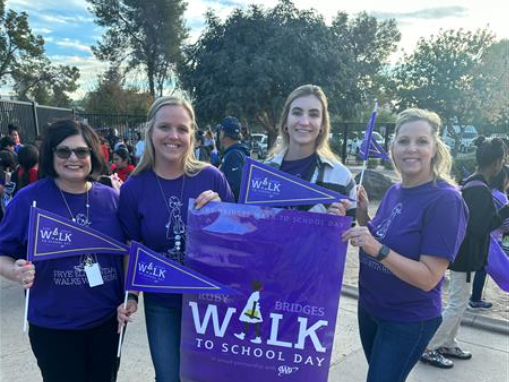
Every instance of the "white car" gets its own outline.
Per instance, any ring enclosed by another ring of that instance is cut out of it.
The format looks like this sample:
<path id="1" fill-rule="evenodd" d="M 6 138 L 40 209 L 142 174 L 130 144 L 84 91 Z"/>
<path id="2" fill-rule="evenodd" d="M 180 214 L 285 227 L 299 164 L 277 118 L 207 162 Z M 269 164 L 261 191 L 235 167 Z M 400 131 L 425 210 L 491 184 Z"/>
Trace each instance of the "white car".
<path id="1" fill-rule="evenodd" d="M 253 153 L 256 153 L 259 159 L 263 159 L 267 156 L 268 146 L 268 138 L 266 134 L 254 133 L 251 136 L 253 141 L 252 144 L 252 149 Z"/>
<path id="2" fill-rule="evenodd" d="M 359 153 L 363 138 L 364 138 L 365 132 L 366 131 L 363 131 L 359 133 L 359 137 L 356 137 L 352 139 L 348 139 L 347 142 L 347 150 L 348 154 L 356 155 Z M 378 144 L 382 147 L 384 147 L 385 143 L 385 138 L 379 133 L 375 131 L 373 131 L 372 136 Z"/>

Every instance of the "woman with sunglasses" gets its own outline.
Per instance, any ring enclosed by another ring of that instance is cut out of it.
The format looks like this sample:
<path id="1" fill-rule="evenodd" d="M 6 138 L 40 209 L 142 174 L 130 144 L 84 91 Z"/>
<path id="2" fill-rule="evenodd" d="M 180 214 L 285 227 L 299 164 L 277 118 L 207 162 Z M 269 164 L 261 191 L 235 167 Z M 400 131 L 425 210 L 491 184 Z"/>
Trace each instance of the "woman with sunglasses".
<path id="1" fill-rule="evenodd" d="M 31 264 L 26 261 L 29 212 L 33 201 L 40 208 L 74 221 L 79 225 L 93 228 L 119 241 L 124 241 L 124 235 L 117 218 L 118 192 L 93 180 L 102 173 L 104 166 L 98 137 L 90 127 L 78 122 L 69 120 L 56 122 L 48 128 L 40 152 L 40 172 L 44 178 L 20 190 L 8 207 L 0 228 L 0 273 L 3 277 L 20 283 L 24 289 L 32 289 L 28 314 L 30 343 L 45 382 L 63 382 L 71 380 L 75 382 L 115 382 L 118 366 L 115 349 L 118 343 L 116 309 L 123 297 L 123 270 L 121 257 L 97 253 L 92 255 L 72 256 L 47 260 Z"/>
<path id="2" fill-rule="evenodd" d="M 200 208 L 210 201 L 233 201 L 233 195 L 223 174 L 213 166 L 197 161 L 194 155 L 194 141 L 197 128 L 194 111 L 190 103 L 178 97 L 161 97 L 154 102 L 149 110 L 146 137 L 146 146 L 141 161 L 121 189 L 120 195 L 119 214 L 122 225 L 129 239 L 141 242 L 153 250 L 175 261 L 184 262 L 187 213 L 190 198 L 194 198 L 196 208 Z M 144 305 L 148 339 L 157 382 L 179 382 L 180 348 L 180 328 L 182 309 L 181 295 L 170 294 L 144 293 Z M 137 309 L 137 297 L 133 294 L 129 298 L 126 310 L 120 305 L 118 311 L 119 324 L 125 324 Z"/>

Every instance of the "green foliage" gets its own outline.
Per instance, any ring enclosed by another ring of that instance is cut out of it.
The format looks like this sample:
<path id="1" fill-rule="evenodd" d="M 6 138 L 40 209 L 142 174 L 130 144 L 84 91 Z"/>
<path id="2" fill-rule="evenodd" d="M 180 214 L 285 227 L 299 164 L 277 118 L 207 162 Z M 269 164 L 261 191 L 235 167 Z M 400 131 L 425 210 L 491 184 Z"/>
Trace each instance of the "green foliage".
<path id="1" fill-rule="evenodd" d="M 147 114 L 148 109 L 153 100 L 152 96 L 147 92 L 141 92 L 138 88 L 131 86 L 126 86 L 125 81 L 118 67 L 112 66 L 102 75 L 98 76 L 98 81 L 95 89 L 87 93 L 83 101 L 83 108 L 87 113 L 108 114 L 129 114 L 142 115 Z"/>
<path id="2" fill-rule="evenodd" d="M 25 12 L 18 13 L 13 10 L 5 11 L 5 0 L 0 0 L 0 84 L 6 84 L 11 85 L 19 99 L 23 100 L 30 99 L 42 104 L 66 107 L 70 105 L 71 101 L 67 93 L 77 90 L 77 81 L 79 77 L 78 68 L 60 65 L 56 66 L 51 64 L 50 60 L 44 55 L 44 41 L 42 37 L 33 33 L 29 25 L 28 16 Z"/>
<path id="3" fill-rule="evenodd" d="M 367 168 L 370 169 L 375 169 L 379 164 L 379 159 L 375 158 L 370 158 L 368 159 Z"/>
<path id="4" fill-rule="evenodd" d="M 399 64 L 395 72 L 394 83 L 398 98 L 398 107 L 401 109 L 412 106 L 429 109 L 438 113 L 446 124 L 454 124 L 462 126 L 473 123 L 480 119 L 484 120 L 498 114 L 502 105 L 501 99 L 507 91 L 500 83 L 500 78 L 504 71 L 499 67 L 488 70 L 489 65 L 487 61 L 488 53 L 495 41 L 495 36 L 487 29 L 472 32 L 460 29 L 443 31 L 439 34 L 428 39 L 423 38 L 419 41 L 415 50 L 411 55 L 406 55 L 403 62 Z"/>
<path id="5" fill-rule="evenodd" d="M 395 170 L 394 162 L 393 162 L 392 159 L 388 160 L 382 161 L 382 166 L 383 164 L 384 169 L 389 170 Z"/>
<path id="6" fill-rule="evenodd" d="M 277 124 L 284 101 L 290 92 L 301 84 L 312 83 L 322 86 L 329 97 L 331 111 L 346 117 L 353 113 L 355 105 L 361 101 L 372 84 L 370 80 L 381 68 L 400 39 L 394 21 L 380 22 L 364 13 L 351 20 L 344 12 L 337 15 L 331 28 L 326 25 L 323 16 L 312 10 L 298 10 L 291 1 L 283 0 L 270 10 L 253 4 L 246 10 L 236 9 L 223 23 L 211 10 L 206 17 L 206 29 L 196 44 L 187 46 L 184 52 L 185 60 L 179 68 L 182 83 L 193 95 L 200 120 L 217 121 L 230 114 L 263 126 L 269 135 L 269 142 L 275 138 Z"/>
<path id="7" fill-rule="evenodd" d="M 466 171 L 468 174 L 472 174 L 475 172 L 477 164 L 476 161 L 475 156 L 469 156 L 471 157 L 455 158 L 452 169 L 452 174 L 458 183 L 467 176 Z"/>
<path id="8" fill-rule="evenodd" d="M 117 65 L 121 63 L 125 64 L 126 72 L 140 68 L 145 71 L 151 95 L 162 95 L 166 83 L 171 78 L 177 63 L 181 58 L 180 48 L 182 41 L 187 38 L 188 32 L 185 26 L 183 17 L 187 4 L 182 0 L 135 1 L 131 0 L 86 0 L 91 6 L 91 11 L 96 15 L 96 23 L 107 30 L 100 43 L 93 47 L 94 54 L 101 60 Z"/>

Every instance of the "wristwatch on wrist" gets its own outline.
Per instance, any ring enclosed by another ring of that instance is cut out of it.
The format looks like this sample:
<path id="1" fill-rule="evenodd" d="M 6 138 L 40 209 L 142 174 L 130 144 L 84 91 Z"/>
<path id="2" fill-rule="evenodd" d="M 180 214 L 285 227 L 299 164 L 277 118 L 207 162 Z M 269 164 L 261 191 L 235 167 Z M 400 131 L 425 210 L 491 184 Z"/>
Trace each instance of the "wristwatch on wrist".
<path id="1" fill-rule="evenodd" d="M 380 249 L 377 254 L 375 258 L 377 261 L 381 261 L 384 260 L 389 254 L 390 250 L 384 243 Z"/>

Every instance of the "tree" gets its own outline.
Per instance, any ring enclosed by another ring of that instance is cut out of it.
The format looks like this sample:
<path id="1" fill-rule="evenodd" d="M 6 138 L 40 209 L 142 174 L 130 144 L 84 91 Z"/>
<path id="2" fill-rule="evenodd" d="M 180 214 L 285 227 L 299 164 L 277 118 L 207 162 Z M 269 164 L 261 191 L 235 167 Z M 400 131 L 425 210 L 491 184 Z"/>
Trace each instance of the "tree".
<path id="1" fill-rule="evenodd" d="M 29 25 L 28 16 L 25 12 L 18 13 L 13 10 L 5 11 L 5 0 L 0 0 L 0 84 L 7 84 L 11 86 L 19 99 L 26 100 L 30 99 L 42 104 L 61 106 L 69 106 L 71 101 L 67 93 L 77 90 L 77 81 L 79 77 L 78 68 L 60 65 L 54 67 L 44 53 L 44 41 L 42 37 L 34 35 Z"/>
<path id="2" fill-rule="evenodd" d="M 451 134 L 455 137 L 456 142 L 454 154 L 457 150 L 466 125 L 488 120 L 500 114 L 503 104 L 502 100 L 507 98 L 507 89 L 502 86 L 503 66 L 490 62 L 490 49 L 495 41 L 495 36 L 487 29 L 471 32 L 460 29 L 443 31 L 436 36 L 419 40 L 415 51 L 410 55 L 406 55 L 395 71 L 394 79 L 397 95 L 397 107 L 400 109 L 412 106 L 429 109 L 438 113 L 444 121 Z M 459 134 L 454 131 L 453 124 L 460 127 Z"/>
<path id="3" fill-rule="evenodd" d="M 83 103 L 84 108 L 87 113 L 108 114 L 146 114 L 150 105 L 153 100 L 152 96 L 146 92 L 140 92 L 138 88 L 125 85 L 125 80 L 119 68 L 115 66 L 111 66 L 106 72 L 98 77 L 97 85 L 94 90 L 88 92 L 84 98 Z"/>
<path id="4" fill-rule="evenodd" d="M 5 11 L 5 0 L 0 0 L 0 80 L 2 84 L 6 84 L 15 70 L 19 70 L 20 65 L 27 61 L 36 60 L 44 56 L 44 41 L 42 37 L 38 35 L 34 35 L 28 23 L 28 15 L 24 12 L 18 13 L 13 10 Z"/>
<path id="5" fill-rule="evenodd" d="M 206 28 L 198 42 L 184 49 L 184 61 L 179 68 L 180 78 L 184 87 L 194 96 L 199 118 L 208 121 L 221 119 L 230 113 L 246 121 L 251 121 L 264 127 L 269 136 L 269 147 L 274 142 L 277 134 L 277 124 L 285 99 L 294 88 L 307 83 L 312 83 L 322 86 L 329 97 L 331 110 L 345 117 L 353 113 L 353 106 L 361 101 L 369 78 L 377 72 L 399 36 L 393 23 L 373 23 L 371 17 L 364 15 L 351 21 L 342 13 L 338 15 L 336 27 L 328 27 L 321 15 L 312 10 L 298 10 L 290 0 L 282 0 L 273 9 L 266 9 L 252 4 L 247 10 L 236 9 L 224 23 L 210 10 L 206 16 Z M 351 36 L 359 37 L 358 28 L 359 20 L 366 21 L 369 34 L 375 40 L 350 42 Z M 340 32 L 340 26 L 347 26 L 352 29 L 347 32 Z M 390 29 L 393 33 L 380 33 L 380 29 Z M 361 75 L 356 72 L 360 67 L 364 70 Z M 388 34 L 393 38 L 379 38 Z"/>
<path id="6" fill-rule="evenodd" d="M 148 1 L 126 0 L 87 0 L 92 6 L 91 10 L 95 15 L 97 24 L 106 28 L 106 32 L 99 44 L 93 47 L 94 54 L 102 61 L 107 61 L 115 65 L 123 64 L 126 72 L 141 68 L 145 72 L 151 96 L 162 95 L 165 85 L 181 56 L 180 46 L 183 40 L 187 38 L 188 32 L 184 25 L 183 13 L 185 12 L 187 5 L 183 0 L 156 0 Z"/>
<path id="7" fill-rule="evenodd" d="M 33 100 L 40 104 L 47 105 L 52 105 L 60 107 L 71 107 L 72 101 L 68 94 L 77 90 L 78 86 L 77 82 L 80 76 L 78 68 L 61 65 L 53 65 L 45 56 L 37 60 L 29 61 L 22 64 L 12 72 L 13 84 L 13 88 L 19 100 Z"/>

